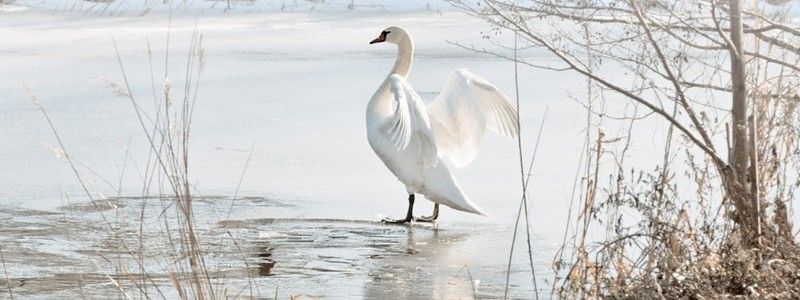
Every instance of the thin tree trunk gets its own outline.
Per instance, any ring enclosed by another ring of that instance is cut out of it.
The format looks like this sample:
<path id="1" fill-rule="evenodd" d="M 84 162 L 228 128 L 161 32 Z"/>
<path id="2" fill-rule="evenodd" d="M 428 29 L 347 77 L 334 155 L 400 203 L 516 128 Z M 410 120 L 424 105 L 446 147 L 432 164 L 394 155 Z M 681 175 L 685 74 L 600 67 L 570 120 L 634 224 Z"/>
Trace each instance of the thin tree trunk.
<path id="1" fill-rule="evenodd" d="M 741 15 L 741 0 L 730 0 L 730 39 L 732 44 L 730 49 L 732 94 L 732 120 L 733 124 L 732 133 L 733 138 L 732 159 L 730 163 L 733 169 L 733 179 L 735 186 L 729 191 L 729 196 L 739 198 L 734 200 L 741 224 L 746 234 L 756 238 L 760 242 L 761 229 L 760 222 L 761 218 L 760 213 L 756 178 L 747 175 L 751 175 L 749 163 L 755 164 L 755 161 L 750 161 L 749 151 L 756 151 L 751 146 L 751 142 L 748 138 L 747 101 L 745 66 L 743 56 L 744 51 L 742 40 L 743 33 Z"/>
<path id="2" fill-rule="evenodd" d="M 730 0 L 730 20 L 732 49 L 730 49 L 732 90 L 732 122 L 733 152 L 731 164 L 738 183 L 745 187 L 745 180 L 748 168 L 747 142 L 746 95 L 745 68 L 742 54 L 742 29 L 740 0 Z"/>

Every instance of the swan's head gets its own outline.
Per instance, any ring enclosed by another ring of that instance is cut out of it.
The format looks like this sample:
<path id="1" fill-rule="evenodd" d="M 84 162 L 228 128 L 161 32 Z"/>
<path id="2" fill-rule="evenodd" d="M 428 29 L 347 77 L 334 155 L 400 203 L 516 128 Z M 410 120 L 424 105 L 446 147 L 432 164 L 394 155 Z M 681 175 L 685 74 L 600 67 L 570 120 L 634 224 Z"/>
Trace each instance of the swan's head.
<path id="1" fill-rule="evenodd" d="M 380 43 L 385 42 L 395 44 L 399 44 L 406 41 L 410 40 L 410 37 L 407 31 L 401 27 L 397 26 L 391 26 L 384 29 L 377 38 L 371 41 L 370 44 Z"/>

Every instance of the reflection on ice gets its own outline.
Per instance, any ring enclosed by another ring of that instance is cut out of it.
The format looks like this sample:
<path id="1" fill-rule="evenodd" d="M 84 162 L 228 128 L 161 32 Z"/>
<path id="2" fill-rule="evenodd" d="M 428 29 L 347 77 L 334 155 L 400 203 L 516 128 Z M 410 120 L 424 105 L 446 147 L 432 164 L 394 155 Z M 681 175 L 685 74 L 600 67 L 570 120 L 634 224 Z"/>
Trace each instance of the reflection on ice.
<path id="1" fill-rule="evenodd" d="M 266 235 L 272 237 L 267 241 L 259 241 L 253 244 L 259 250 L 254 253 L 258 264 L 259 275 L 304 280 L 315 285 L 325 282 L 363 278 L 363 294 L 359 294 L 357 289 L 344 292 L 369 298 L 440 298 L 444 295 L 464 299 L 472 297 L 472 287 L 464 266 L 466 262 L 459 263 L 452 257 L 454 247 L 469 236 L 469 232 L 437 229 L 426 225 L 403 226 L 383 224 L 379 222 L 329 219 L 258 219 L 232 222 L 221 222 L 222 226 L 259 230 L 263 226 L 268 226 L 267 230 L 279 230 L 283 235 Z M 447 255 L 446 264 L 439 264 Z M 332 295 L 340 295 L 333 291 L 327 290 Z"/>
<path id="2" fill-rule="evenodd" d="M 273 248 L 267 245 L 263 245 L 259 250 L 261 250 L 257 254 L 259 261 L 257 264 L 258 266 L 258 276 L 267 276 L 271 275 L 271 269 L 275 266 L 275 262 L 272 257 Z"/>

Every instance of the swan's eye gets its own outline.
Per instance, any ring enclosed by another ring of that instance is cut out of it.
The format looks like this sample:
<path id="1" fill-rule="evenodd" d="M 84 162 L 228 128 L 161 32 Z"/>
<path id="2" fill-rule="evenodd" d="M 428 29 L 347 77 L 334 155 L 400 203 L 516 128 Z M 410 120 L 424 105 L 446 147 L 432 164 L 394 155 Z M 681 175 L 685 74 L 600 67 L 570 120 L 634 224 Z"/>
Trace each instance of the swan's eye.
<path id="1" fill-rule="evenodd" d="M 381 34 L 384 36 L 388 35 L 390 32 L 391 31 L 383 31 Z"/>

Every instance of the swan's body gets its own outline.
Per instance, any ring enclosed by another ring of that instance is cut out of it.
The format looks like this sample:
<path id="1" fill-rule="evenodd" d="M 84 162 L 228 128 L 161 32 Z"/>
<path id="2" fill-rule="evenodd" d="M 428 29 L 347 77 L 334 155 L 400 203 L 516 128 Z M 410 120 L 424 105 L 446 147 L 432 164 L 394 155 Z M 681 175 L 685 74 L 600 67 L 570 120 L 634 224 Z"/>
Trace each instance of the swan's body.
<path id="1" fill-rule="evenodd" d="M 451 75 L 438 97 L 427 106 L 406 80 L 413 60 L 413 42 L 409 34 L 402 28 L 394 26 L 383 31 L 380 37 L 371 43 L 386 42 L 398 44 L 399 53 L 393 69 L 372 97 L 367 107 L 366 118 L 367 133 L 370 146 L 393 174 L 404 184 L 409 195 L 409 209 L 406 218 L 397 222 L 411 222 L 415 192 L 421 194 L 437 205 L 432 220 L 438 215 L 438 204 L 442 204 L 457 210 L 478 214 L 483 214 L 480 208 L 464 194 L 442 158 L 446 158 L 458 166 L 464 166 L 473 160 L 487 129 L 509 137 L 517 137 L 518 128 L 516 111 L 503 94 L 484 79 L 462 68 Z"/>

